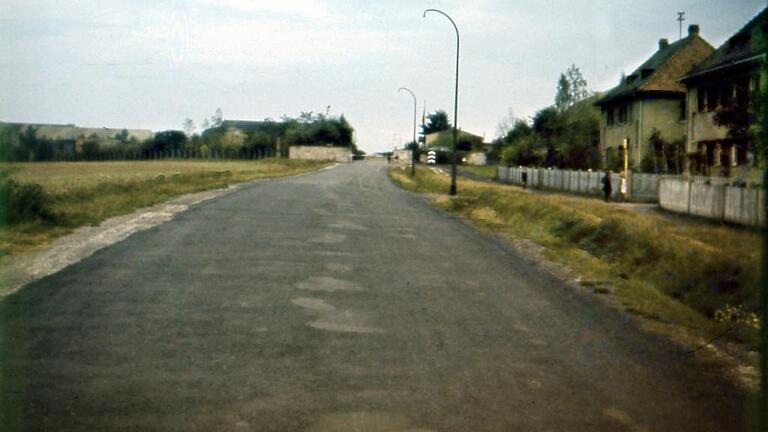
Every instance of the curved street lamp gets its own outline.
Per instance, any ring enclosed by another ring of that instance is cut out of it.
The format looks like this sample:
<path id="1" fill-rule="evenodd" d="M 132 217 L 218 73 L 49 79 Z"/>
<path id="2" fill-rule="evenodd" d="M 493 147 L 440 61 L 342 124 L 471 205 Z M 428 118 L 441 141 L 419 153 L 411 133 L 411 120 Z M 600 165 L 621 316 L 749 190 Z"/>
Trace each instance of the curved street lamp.
<path id="1" fill-rule="evenodd" d="M 453 141 L 451 169 L 451 182 L 449 194 L 452 195 L 456 195 L 457 191 L 456 183 L 457 167 L 457 156 L 456 152 L 457 148 L 458 133 L 457 124 L 458 100 L 459 65 L 460 38 L 458 29 L 452 18 L 443 11 L 436 9 L 426 9 L 423 14 L 424 19 L 426 16 L 427 12 L 436 12 L 446 17 L 450 21 L 454 28 L 456 33 L 456 67 L 455 82 L 454 113 L 453 136 Z"/>
<path id="2" fill-rule="evenodd" d="M 398 92 L 405 90 L 412 96 L 414 104 L 413 131 L 413 142 L 416 148 L 412 149 L 411 168 L 411 176 L 414 176 L 415 172 L 415 168 L 416 150 L 418 149 L 418 145 L 416 141 L 416 132 L 417 110 L 417 102 L 415 94 L 409 89 L 404 87 L 398 88 Z"/>

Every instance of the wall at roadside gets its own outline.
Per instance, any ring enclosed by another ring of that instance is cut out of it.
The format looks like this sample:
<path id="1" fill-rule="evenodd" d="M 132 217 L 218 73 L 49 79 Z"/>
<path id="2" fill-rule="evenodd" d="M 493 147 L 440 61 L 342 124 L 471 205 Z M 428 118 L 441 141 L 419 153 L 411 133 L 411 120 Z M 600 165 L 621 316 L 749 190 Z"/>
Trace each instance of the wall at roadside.
<path id="1" fill-rule="evenodd" d="M 488 160 L 486 152 L 473 152 L 468 154 L 466 158 L 466 162 L 471 165 L 482 166 L 487 165 Z"/>
<path id="2" fill-rule="evenodd" d="M 352 161 L 352 153 L 349 148 L 343 147 L 304 146 L 289 146 L 289 158 L 292 159 L 319 160 L 328 161 L 343 162 L 343 163 Z"/>
<path id="3" fill-rule="evenodd" d="M 394 166 L 410 166 L 411 164 L 412 151 L 407 149 L 400 149 L 398 150 L 394 150 L 391 159 L 391 164 Z"/>
<path id="4" fill-rule="evenodd" d="M 660 181 L 659 192 L 659 206 L 669 211 L 750 226 L 766 226 L 765 215 L 763 211 L 765 200 L 765 190 L 758 186 L 740 187 L 723 184 L 713 184 L 686 180 L 670 179 L 664 179 Z"/>
<path id="5" fill-rule="evenodd" d="M 690 176 L 687 180 L 675 175 L 665 175 L 630 173 L 627 189 L 627 197 L 635 201 L 658 202 L 661 208 L 673 212 L 697 216 L 749 226 L 765 226 L 765 216 L 763 212 L 766 191 L 758 184 L 752 184 L 748 187 L 730 185 L 732 178 L 716 177 Z M 522 186 L 524 172 L 527 178 L 527 187 L 569 193 L 599 196 L 603 194 L 602 187 L 603 172 L 562 170 L 538 168 L 498 166 L 497 178 L 500 182 Z M 619 173 L 612 173 L 611 178 L 612 191 L 611 197 L 618 200 L 621 196 L 620 189 L 621 179 Z"/>
<path id="6" fill-rule="evenodd" d="M 499 166 L 497 170 L 497 177 L 500 182 L 518 185 L 523 185 L 523 172 L 527 177 L 527 187 L 538 189 L 553 190 L 568 193 L 602 196 L 604 192 L 602 180 L 606 173 L 599 171 L 585 171 L 519 167 L 507 167 Z M 655 181 L 636 180 L 636 185 L 633 191 L 631 181 L 628 187 L 629 197 L 636 200 L 655 201 L 656 197 Z M 620 198 L 621 192 L 621 176 L 614 172 L 611 176 L 611 198 L 616 199 Z"/>

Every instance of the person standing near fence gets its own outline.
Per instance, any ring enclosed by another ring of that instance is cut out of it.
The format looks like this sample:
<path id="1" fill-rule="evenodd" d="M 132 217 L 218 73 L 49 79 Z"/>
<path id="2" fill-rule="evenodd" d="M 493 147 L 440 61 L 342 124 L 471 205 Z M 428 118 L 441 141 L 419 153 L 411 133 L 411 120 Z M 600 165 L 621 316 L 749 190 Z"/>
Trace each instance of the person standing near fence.
<path id="1" fill-rule="evenodd" d="M 522 173 L 522 183 L 523 189 L 527 189 L 528 180 L 528 176 L 527 171 L 524 170 Z"/>
<path id="2" fill-rule="evenodd" d="M 602 189 L 604 194 L 604 201 L 609 202 L 612 191 L 611 178 L 612 171 L 608 170 L 605 174 L 601 181 L 603 185 Z"/>

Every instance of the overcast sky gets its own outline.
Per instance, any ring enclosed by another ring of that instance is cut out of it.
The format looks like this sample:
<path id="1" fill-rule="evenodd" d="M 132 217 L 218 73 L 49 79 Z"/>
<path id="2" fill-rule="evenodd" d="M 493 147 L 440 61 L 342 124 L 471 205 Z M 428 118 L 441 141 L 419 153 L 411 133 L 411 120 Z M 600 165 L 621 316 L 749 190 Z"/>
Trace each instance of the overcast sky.
<path id="1" fill-rule="evenodd" d="M 455 35 L 449 21 L 435 13 L 422 18 L 424 8 L 440 8 L 453 17 L 461 33 L 459 127 L 490 139 L 496 136 L 498 122 L 511 113 L 522 118 L 553 102 L 557 77 L 573 63 L 579 67 L 592 90 L 605 90 L 618 83 L 622 71 L 629 72 L 657 49 L 658 38 L 678 39 L 677 10 L 687 11 L 685 24 L 700 24 L 702 36 L 716 47 L 765 7 L 765 0 L 665 0 L 619 1 L 597 0 L 501 1 L 393 0 L 389 1 L 327 0 L 0 0 L 0 120 L 45 123 L 74 123 L 81 126 L 121 128 L 178 129 L 186 116 L 199 124 L 220 106 L 226 119 L 261 119 L 306 111 L 324 112 L 329 104 L 332 116 L 343 113 L 357 130 L 358 145 L 365 151 L 387 150 L 411 139 L 413 103 L 409 95 L 396 91 L 401 85 L 413 89 L 419 100 L 419 118 L 426 100 L 427 110 L 445 109 L 453 119 Z"/>

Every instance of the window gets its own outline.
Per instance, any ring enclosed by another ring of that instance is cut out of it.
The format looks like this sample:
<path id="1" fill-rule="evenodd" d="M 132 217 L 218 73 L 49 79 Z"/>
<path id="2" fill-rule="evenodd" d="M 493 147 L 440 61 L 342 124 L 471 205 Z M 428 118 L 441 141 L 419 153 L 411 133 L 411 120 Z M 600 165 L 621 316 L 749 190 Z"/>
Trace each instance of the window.
<path id="1" fill-rule="evenodd" d="M 733 102 L 733 95 L 734 87 L 732 82 L 726 82 L 721 84 L 720 89 L 720 105 L 724 108 L 732 108 Z"/>
<path id="2" fill-rule="evenodd" d="M 678 120 L 681 121 L 685 121 L 687 117 L 687 101 L 685 98 L 680 100 L 679 105 L 679 116 Z"/>
<path id="3" fill-rule="evenodd" d="M 749 78 L 743 78 L 738 80 L 734 84 L 734 95 L 735 99 L 734 102 L 737 107 L 747 106 L 749 101 L 749 92 L 750 82 Z"/>
<path id="4" fill-rule="evenodd" d="M 705 89 L 702 87 L 698 87 L 697 90 L 697 111 L 700 112 L 705 112 L 706 108 L 705 101 Z"/>
<path id="5" fill-rule="evenodd" d="M 608 126 L 613 126 L 614 124 L 614 109 L 613 107 L 609 107 L 606 111 L 607 123 Z"/>
<path id="6" fill-rule="evenodd" d="M 629 105 L 625 104 L 621 106 L 620 105 L 618 112 L 618 121 L 620 124 L 624 124 L 629 123 L 628 106 Z"/>
<path id="7" fill-rule="evenodd" d="M 718 87 L 713 85 L 705 87 L 706 103 L 706 111 L 710 112 L 715 111 L 719 103 L 719 96 Z"/>

